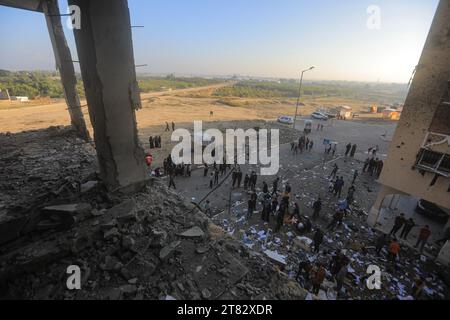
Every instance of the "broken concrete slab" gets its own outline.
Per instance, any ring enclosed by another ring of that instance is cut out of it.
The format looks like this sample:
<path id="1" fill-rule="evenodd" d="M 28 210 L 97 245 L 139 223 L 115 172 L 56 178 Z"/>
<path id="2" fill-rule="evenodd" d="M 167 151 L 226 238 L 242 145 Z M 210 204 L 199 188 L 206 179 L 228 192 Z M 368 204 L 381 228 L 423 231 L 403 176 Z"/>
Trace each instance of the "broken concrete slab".
<path id="1" fill-rule="evenodd" d="M 195 226 L 191 228 L 178 235 L 185 238 L 202 238 L 206 235 L 205 234 L 201 228 L 197 226 Z"/>
<path id="2" fill-rule="evenodd" d="M 162 249 L 161 250 L 159 254 L 159 258 L 163 261 L 165 261 L 172 256 L 172 255 L 176 249 L 181 243 L 181 241 L 175 241 L 173 242 Z"/>
<path id="3" fill-rule="evenodd" d="M 88 181 L 88 182 L 81 184 L 80 188 L 80 192 L 82 193 L 86 193 L 90 191 L 96 187 L 97 187 L 98 183 L 98 181 Z"/>
<path id="4" fill-rule="evenodd" d="M 136 219 L 136 216 L 134 210 L 136 205 L 133 199 L 131 199 L 123 202 L 111 208 L 107 211 L 107 214 L 112 216 L 112 217 L 116 218 L 119 223 L 126 223 L 132 221 Z"/>

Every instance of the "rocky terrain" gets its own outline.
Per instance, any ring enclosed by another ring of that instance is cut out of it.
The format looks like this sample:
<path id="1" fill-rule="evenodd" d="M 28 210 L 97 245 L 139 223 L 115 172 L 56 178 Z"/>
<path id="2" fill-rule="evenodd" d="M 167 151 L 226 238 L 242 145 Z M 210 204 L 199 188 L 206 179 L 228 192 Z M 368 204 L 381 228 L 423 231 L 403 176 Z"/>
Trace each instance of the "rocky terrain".
<path id="1" fill-rule="evenodd" d="M 97 181 L 94 149 L 90 145 L 82 143 L 68 128 L 51 128 L 46 130 L 0 135 L 0 182 L 0 298 L 5 299 L 255 299 L 304 299 L 307 293 L 267 257 L 250 249 L 229 235 L 216 225 L 197 208 L 179 195 L 170 191 L 157 180 L 149 180 L 147 186 L 137 194 L 131 195 L 106 193 L 101 184 Z M 67 268 L 75 264 L 81 268 L 81 290 L 68 290 L 66 283 L 68 277 Z"/>

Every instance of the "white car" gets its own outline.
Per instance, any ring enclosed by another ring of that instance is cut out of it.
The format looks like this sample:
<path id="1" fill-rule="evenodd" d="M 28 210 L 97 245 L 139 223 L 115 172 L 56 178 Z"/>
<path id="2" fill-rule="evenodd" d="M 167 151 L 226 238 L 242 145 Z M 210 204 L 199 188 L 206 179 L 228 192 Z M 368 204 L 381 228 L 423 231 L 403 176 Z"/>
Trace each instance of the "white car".
<path id="1" fill-rule="evenodd" d="M 320 112 L 313 112 L 311 115 L 312 118 L 319 120 L 323 120 L 327 121 L 328 120 L 328 116 Z"/>
<path id="2" fill-rule="evenodd" d="M 282 116 L 278 118 L 278 122 L 283 123 L 281 124 L 286 124 L 291 125 L 295 122 L 294 121 L 293 117 L 287 116 Z"/>

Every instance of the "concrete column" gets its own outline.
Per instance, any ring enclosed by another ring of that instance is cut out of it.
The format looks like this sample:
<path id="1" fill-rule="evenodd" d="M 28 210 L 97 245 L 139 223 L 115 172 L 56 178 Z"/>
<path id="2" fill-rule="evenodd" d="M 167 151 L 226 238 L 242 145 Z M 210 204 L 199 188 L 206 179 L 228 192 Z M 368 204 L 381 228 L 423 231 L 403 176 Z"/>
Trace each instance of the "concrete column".
<path id="1" fill-rule="evenodd" d="M 66 102 L 70 116 L 72 125 L 78 133 L 81 138 L 87 141 L 91 139 L 90 138 L 81 108 L 80 100 L 76 88 L 77 82 L 71 55 L 64 33 L 61 22 L 60 12 L 57 0 L 47 0 L 42 2 L 42 4 L 51 41 L 55 57 L 57 69 L 59 70 L 64 91 Z"/>
<path id="2" fill-rule="evenodd" d="M 81 29 L 73 29 L 89 108 L 89 112 L 94 131 L 94 136 L 100 168 L 100 173 L 103 181 L 109 190 L 122 189 L 129 186 L 140 186 L 146 179 L 147 170 L 144 161 L 144 152 L 139 143 L 136 122 L 135 110 L 140 107 L 140 99 L 135 72 L 129 11 L 126 0 L 70 0 L 68 4 L 80 6 L 81 14 Z"/>

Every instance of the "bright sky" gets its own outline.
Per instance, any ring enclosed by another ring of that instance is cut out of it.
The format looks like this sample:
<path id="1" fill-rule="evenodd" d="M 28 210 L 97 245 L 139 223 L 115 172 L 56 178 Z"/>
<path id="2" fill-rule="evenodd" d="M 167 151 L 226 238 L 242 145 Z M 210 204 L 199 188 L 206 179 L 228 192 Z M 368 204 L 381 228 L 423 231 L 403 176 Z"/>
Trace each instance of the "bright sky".
<path id="1" fill-rule="evenodd" d="M 238 75 L 298 78 L 299 71 L 313 65 L 317 67 L 307 75 L 308 79 L 325 80 L 344 80 L 398 82 L 407 82 L 419 58 L 437 6 L 438 0 L 245 0 L 129 0 L 132 24 L 146 27 L 133 29 L 133 36 L 136 64 L 148 64 L 147 68 L 139 68 L 137 72 L 149 72 L 159 74 L 171 73 L 186 75 Z M 54 60 L 44 18 L 41 14 L 0 6 L 0 39 L 3 39 L 0 50 L 0 69 L 17 70 L 54 70 Z M 371 5 L 376 5 L 381 9 L 380 30 L 370 30 L 367 26 L 368 15 L 367 8 Z M 66 33 L 75 59 L 76 53 L 71 30 L 65 29 Z M 60 1 L 61 11 L 66 11 L 67 1 Z"/>

